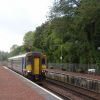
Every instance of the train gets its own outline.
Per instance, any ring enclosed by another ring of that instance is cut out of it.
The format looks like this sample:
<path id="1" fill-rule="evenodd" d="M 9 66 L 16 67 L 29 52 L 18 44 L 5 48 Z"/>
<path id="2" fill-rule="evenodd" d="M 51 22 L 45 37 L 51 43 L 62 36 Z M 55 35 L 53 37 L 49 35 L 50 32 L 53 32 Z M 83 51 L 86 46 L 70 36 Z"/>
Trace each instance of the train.
<path id="1" fill-rule="evenodd" d="M 80 87 L 84 89 L 85 89 L 96 92 L 96 93 L 100 93 L 100 80 L 93 79 L 95 80 L 87 78 L 79 76 L 72 75 L 64 73 L 57 72 L 53 71 L 49 71 L 49 69 L 46 74 L 46 77 L 52 80 L 54 80 L 65 83 L 70 84 L 75 86 Z"/>
<path id="2" fill-rule="evenodd" d="M 45 79 L 47 64 L 47 58 L 46 54 L 40 52 L 36 52 L 32 51 L 33 52 L 28 52 L 24 54 L 15 56 L 8 58 L 8 67 L 13 70 L 19 73 L 28 78 L 30 78 L 35 81 L 39 80 L 43 80 Z"/>

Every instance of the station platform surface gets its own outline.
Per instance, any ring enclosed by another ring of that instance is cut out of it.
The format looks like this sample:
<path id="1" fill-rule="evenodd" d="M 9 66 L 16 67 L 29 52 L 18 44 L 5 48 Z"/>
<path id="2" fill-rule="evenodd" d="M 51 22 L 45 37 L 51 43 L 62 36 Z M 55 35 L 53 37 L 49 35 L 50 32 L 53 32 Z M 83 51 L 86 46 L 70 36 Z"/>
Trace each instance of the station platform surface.
<path id="1" fill-rule="evenodd" d="M 20 75 L 14 72 L 7 68 L 8 67 L 3 66 L 1 67 L 0 65 L 0 100 L 62 100 L 62 99 L 54 94 L 43 88 L 34 83 Z"/>

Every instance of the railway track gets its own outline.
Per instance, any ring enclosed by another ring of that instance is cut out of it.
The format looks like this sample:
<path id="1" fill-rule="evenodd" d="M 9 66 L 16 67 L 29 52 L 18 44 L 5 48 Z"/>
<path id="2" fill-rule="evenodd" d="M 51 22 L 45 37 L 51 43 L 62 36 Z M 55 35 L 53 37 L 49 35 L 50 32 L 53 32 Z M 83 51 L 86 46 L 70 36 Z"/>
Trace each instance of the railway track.
<path id="1" fill-rule="evenodd" d="M 60 86 L 59 87 L 55 84 L 52 84 L 51 82 L 47 82 L 47 81 L 43 83 L 43 87 L 51 91 L 61 97 L 65 100 L 84 100 L 82 99 L 81 98 L 74 95 L 68 91 L 67 91 L 63 88 Z"/>
<path id="2" fill-rule="evenodd" d="M 100 94 L 99 93 L 95 93 L 95 92 L 80 88 L 81 87 L 77 87 L 70 84 L 66 84 L 61 82 L 49 79 L 45 79 L 47 80 L 43 82 L 43 87 L 44 87 L 59 95 L 60 96 L 65 100 L 99 100 L 100 98 Z"/>

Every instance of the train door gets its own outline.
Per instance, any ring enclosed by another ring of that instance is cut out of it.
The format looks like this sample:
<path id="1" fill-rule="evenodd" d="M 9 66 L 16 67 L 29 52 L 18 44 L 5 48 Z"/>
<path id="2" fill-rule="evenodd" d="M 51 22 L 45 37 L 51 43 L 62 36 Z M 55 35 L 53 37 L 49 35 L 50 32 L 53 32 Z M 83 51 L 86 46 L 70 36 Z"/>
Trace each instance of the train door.
<path id="1" fill-rule="evenodd" d="M 33 60 L 34 64 L 34 67 L 33 72 L 36 76 L 37 73 L 38 75 L 39 73 L 40 68 L 39 70 L 40 64 L 40 58 L 38 57 L 34 57 L 34 62 Z"/>

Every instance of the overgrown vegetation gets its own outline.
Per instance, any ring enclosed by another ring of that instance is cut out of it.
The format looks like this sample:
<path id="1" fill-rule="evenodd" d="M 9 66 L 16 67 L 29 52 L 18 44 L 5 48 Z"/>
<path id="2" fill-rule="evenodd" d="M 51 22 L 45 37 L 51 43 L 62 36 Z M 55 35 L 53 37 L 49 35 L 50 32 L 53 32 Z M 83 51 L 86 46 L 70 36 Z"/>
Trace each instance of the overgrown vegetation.
<path id="1" fill-rule="evenodd" d="M 8 52 L 6 52 L 0 51 L 0 61 L 6 61 L 8 57 Z"/>
<path id="2" fill-rule="evenodd" d="M 49 62 L 64 63 L 78 63 L 82 64 L 83 63 L 87 64 L 91 64 L 95 63 L 96 64 L 100 63 L 100 52 L 98 49 L 98 47 L 100 47 L 100 6 L 100 1 L 98 0 L 55 0 L 54 4 L 50 11 L 50 14 L 48 18 L 48 21 L 41 25 L 42 26 L 37 27 L 35 31 L 34 32 L 30 31 L 31 32 L 26 33 L 23 40 L 24 42 L 23 46 L 19 46 L 13 50 L 11 51 L 10 56 L 16 55 L 24 52 L 33 50 L 34 51 L 45 51 L 48 56 L 48 60 Z"/>

